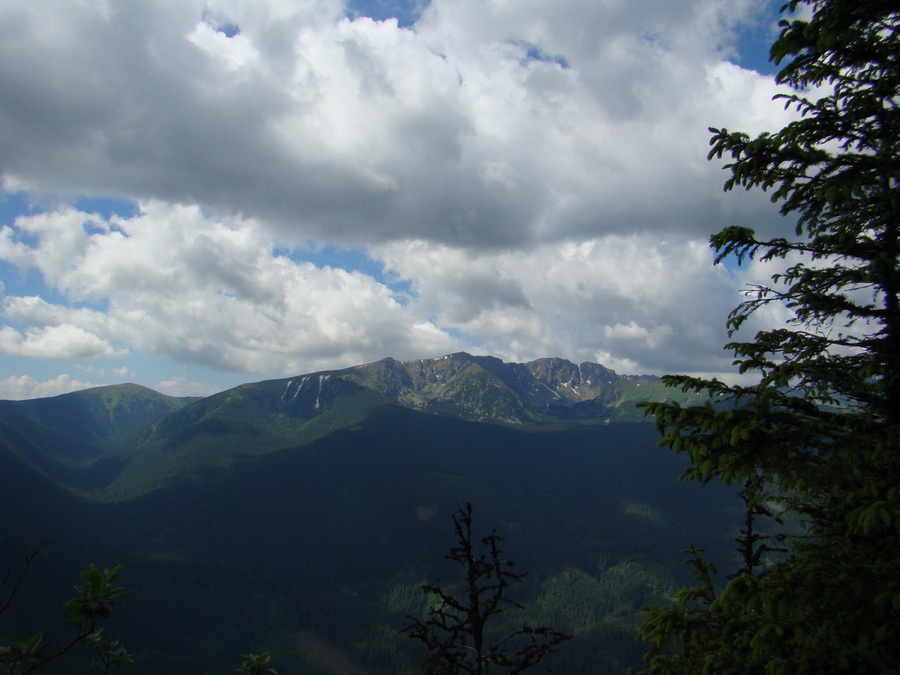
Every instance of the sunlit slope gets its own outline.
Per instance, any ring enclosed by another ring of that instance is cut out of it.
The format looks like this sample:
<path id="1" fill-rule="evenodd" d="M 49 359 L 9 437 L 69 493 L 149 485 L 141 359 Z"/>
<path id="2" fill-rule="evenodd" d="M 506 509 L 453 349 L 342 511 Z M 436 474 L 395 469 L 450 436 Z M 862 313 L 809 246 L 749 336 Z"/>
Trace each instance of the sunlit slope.
<path id="1" fill-rule="evenodd" d="M 128 498 L 167 486 L 173 481 L 193 479 L 208 470 L 224 468 L 251 457 L 297 447 L 342 428 L 351 427 L 385 402 L 382 397 L 351 382 L 336 380 L 320 391 L 310 391 L 306 395 L 290 398 L 284 395 L 290 380 L 244 385 L 198 401 L 149 426 L 112 454 L 124 466 L 118 476 L 95 494 L 105 499 Z"/>
<path id="2" fill-rule="evenodd" d="M 588 362 L 577 364 L 558 358 L 545 358 L 526 363 L 506 363 L 494 357 L 458 353 L 438 358 L 402 362 L 390 359 L 338 372 L 339 377 L 351 379 L 372 390 L 377 391 L 410 408 L 473 420 L 514 423 L 550 424 L 574 420 L 638 420 L 642 414 L 633 407 L 636 401 L 645 399 L 686 398 L 684 393 L 664 387 L 658 377 L 621 375 L 601 365 Z"/>

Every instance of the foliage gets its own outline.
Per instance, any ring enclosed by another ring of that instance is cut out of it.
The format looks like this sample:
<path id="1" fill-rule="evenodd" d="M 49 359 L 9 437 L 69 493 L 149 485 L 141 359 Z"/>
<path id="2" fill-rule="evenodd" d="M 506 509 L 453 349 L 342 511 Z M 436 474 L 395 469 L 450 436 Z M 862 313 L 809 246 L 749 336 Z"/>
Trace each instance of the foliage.
<path id="1" fill-rule="evenodd" d="M 7 675 L 27 675 L 62 657 L 80 643 L 91 652 L 90 663 L 97 672 L 108 673 L 119 670 L 133 661 L 133 657 L 118 640 L 108 640 L 103 637 L 103 629 L 97 625 L 100 620 L 109 618 L 114 610 L 122 605 L 120 599 L 131 592 L 113 584 L 121 569 L 121 565 L 110 569 L 89 565 L 80 575 L 83 583 L 75 588 L 78 594 L 64 605 L 68 615 L 66 622 L 75 628 L 75 635 L 55 651 L 44 641 L 44 632 L 38 632 L 23 640 L 0 646 L 0 673 Z M 266 652 L 259 654 L 241 654 L 242 663 L 234 672 L 250 675 L 279 675 L 271 665 L 271 653 Z M 37 547 L 26 559 L 23 568 L 0 604 L 0 615 L 6 610 L 15 596 L 41 547 Z M 10 579 L 8 573 L 0 582 L 1 590 Z"/>
<path id="2" fill-rule="evenodd" d="M 525 625 L 496 640 L 490 640 L 486 631 L 488 622 L 509 607 L 522 607 L 507 596 L 509 582 L 522 580 L 524 574 L 513 572 L 514 563 L 504 559 L 499 544 L 502 539 L 494 532 L 480 540 L 486 550 L 479 552 L 472 532 L 473 514 L 472 505 L 468 503 L 452 518 L 457 541 L 446 557 L 464 567 L 465 585 L 462 599 L 438 586 L 427 584 L 423 588 L 431 597 L 432 605 L 425 620 L 410 616 L 413 623 L 405 629 L 409 637 L 423 642 L 429 651 L 422 665 L 425 673 L 452 675 L 467 673 L 479 675 L 489 672 L 491 666 L 497 666 L 512 674 L 521 672 L 537 664 L 558 645 L 572 637 L 550 628 Z"/>
<path id="3" fill-rule="evenodd" d="M 260 654 L 255 654 L 251 653 L 240 655 L 243 660 L 241 666 L 234 671 L 248 675 L 278 675 L 277 671 L 270 665 L 271 655 L 268 651 Z"/>
<path id="4" fill-rule="evenodd" d="M 90 564 L 81 574 L 83 584 L 75 588 L 77 595 L 64 605 L 68 615 L 66 622 L 75 628 L 74 635 L 60 647 L 53 649 L 45 642 L 43 632 L 36 633 L 24 640 L 0 646 L 0 663 L 10 675 L 26 675 L 65 655 L 77 645 L 82 644 L 92 652 L 91 663 L 100 673 L 108 673 L 120 669 L 132 660 L 132 655 L 116 640 L 106 640 L 102 634 L 103 628 L 98 627 L 98 622 L 110 616 L 113 609 L 121 606 L 120 598 L 128 594 L 124 588 L 111 585 L 121 568 L 99 569 Z M 6 609 L 14 596 L 40 548 L 27 557 L 24 567 L 0 608 L 0 612 Z"/>
<path id="5" fill-rule="evenodd" d="M 698 586 L 681 591 L 674 606 L 652 610 L 640 636 L 652 644 L 649 672 L 751 672 L 755 673 L 888 672 L 900 662 L 900 274 L 900 155 L 900 40 L 900 14 L 895 3 L 882 0 L 791 0 L 783 8 L 782 30 L 770 53 L 776 63 L 786 62 L 776 78 L 795 92 L 779 96 L 802 115 L 779 131 L 755 137 L 712 128 L 710 158 L 730 157 L 726 188 L 769 190 L 782 215 L 797 221 L 793 238 L 758 238 L 749 227 L 731 226 L 710 238 L 719 263 L 732 255 L 740 262 L 752 257 L 785 265 L 768 286 L 756 286 L 727 319 L 732 339 L 755 311 L 770 305 L 783 305 L 794 313 L 790 324 L 729 344 L 741 373 L 757 374 L 756 384 L 740 386 L 688 377 L 666 377 L 666 384 L 709 394 L 708 405 L 687 407 L 667 402 L 643 404 L 663 434 L 663 444 L 690 457 L 686 478 L 706 482 L 716 479 L 743 486 L 749 509 L 765 518 L 771 503 L 803 518 L 806 532 L 790 539 L 787 555 L 768 564 L 753 550 L 760 545 L 751 529 L 742 542 L 745 563 L 720 591 L 714 587 L 711 568 L 692 547 L 689 551 Z M 796 11 L 806 5 L 813 13 L 807 21 Z"/>

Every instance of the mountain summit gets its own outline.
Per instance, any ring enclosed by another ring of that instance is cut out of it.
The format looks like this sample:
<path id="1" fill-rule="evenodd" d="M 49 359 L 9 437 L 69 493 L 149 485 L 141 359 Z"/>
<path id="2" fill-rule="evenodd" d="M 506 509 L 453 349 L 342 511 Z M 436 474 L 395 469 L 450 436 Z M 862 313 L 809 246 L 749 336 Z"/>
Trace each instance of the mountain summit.
<path id="1" fill-rule="evenodd" d="M 493 356 L 474 356 L 464 352 L 434 358 L 404 361 L 387 358 L 377 362 L 336 371 L 321 372 L 287 380 L 281 397 L 283 402 L 319 410 L 333 400 L 336 393 L 351 383 L 411 409 L 470 420 L 515 423 L 551 423 L 563 420 L 636 416 L 630 402 L 643 398 L 657 398 L 665 390 L 658 377 L 621 375 L 599 364 L 587 362 L 576 364 L 561 358 L 545 358 L 525 363 L 507 363 Z"/>

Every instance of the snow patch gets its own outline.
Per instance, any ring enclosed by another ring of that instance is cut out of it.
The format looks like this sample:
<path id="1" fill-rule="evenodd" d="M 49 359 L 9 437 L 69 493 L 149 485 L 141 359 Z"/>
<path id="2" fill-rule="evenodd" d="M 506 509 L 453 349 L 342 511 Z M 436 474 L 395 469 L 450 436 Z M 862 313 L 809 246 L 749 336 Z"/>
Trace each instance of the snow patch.
<path id="1" fill-rule="evenodd" d="M 284 399 L 287 395 L 290 388 L 293 383 L 293 380 L 289 380 L 281 397 L 281 400 L 285 400 Z"/>
<path id="2" fill-rule="evenodd" d="M 330 379 L 330 375 L 320 375 L 318 379 L 318 388 L 314 405 L 314 409 L 320 409 L 322 388 L 325 383 Z"/>

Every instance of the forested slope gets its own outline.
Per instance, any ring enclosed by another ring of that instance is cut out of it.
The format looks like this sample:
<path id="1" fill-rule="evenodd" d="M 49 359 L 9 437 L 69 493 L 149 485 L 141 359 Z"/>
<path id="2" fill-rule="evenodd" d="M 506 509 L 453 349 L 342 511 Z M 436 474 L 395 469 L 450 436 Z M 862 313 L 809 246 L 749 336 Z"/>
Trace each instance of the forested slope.
<path id="1" fill-rule="evenodd" d="M 75 574 L 86 564 L 125 565 L 119 580 L 132 592 L 107 629 L 135 653 L 134 673 L 230 672 L 239 652 L 270 650 L 282 673 L 415 672 L 417 648 L 398 631 L 426 607 L 420 587 L 424 581 L 457 582 L 443 555 L 452 542 L 450 518 L 460 503 L 474 503 L 479 527 L 505 536 L 505 551 L 528 576 L 510 595 L 528 608 L 530 618 L 576 635 L 554 658 L 566 673 L 616 672 L 639 663 L 642 648 L 633 640 L 642 605 L 662 599 L 686 578 L 679 551 L 691 537 L 720 558 L 729 556 L 741 516 L 739 501 L 726 489 L 708 490 L 676 481 L 683 462 L 656 447 L 657 435 L 650 423 L 579 420 L 537 425 L 489 423 L 412 409 L 350 382 L 318 399 L 321 406 L 287 409 L 280 401 L 285 382 L 253 384 L 180 407 L 136 432 L 126 444 L 103 451 L 82 466 L 113 458 L 121 468 L 107 484 L 85 488 L 48 475 L 7 447 L 1 455 L 9 482 L 0 499 L 11 518 L 3 520 L 4 569 L 17 569 L 19 557 L 39 542 L 44 544 L 14 609 L 0 617 L 5 633 L 17 635 L 60 623 Z M 511 611 L 504 620 L 513 623 L 524 618 Z"/>

